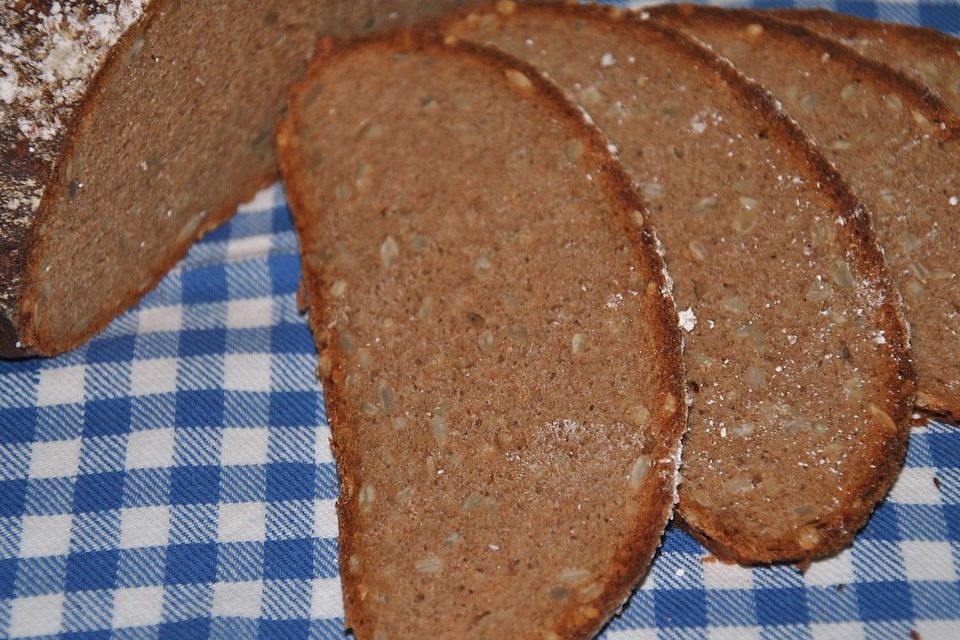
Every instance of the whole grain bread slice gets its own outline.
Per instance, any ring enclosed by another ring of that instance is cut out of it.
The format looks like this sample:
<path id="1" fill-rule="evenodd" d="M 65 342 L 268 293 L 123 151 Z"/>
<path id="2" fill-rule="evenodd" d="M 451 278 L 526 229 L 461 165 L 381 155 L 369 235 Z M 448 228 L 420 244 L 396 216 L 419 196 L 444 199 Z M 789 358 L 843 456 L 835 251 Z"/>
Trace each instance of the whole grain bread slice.
<path id="1" fill-rule="evenodd" d="M 910 79 L 834 41 L 818 35 L 801 26 L 786 23 L 761 13 L 684 5 L 665 5 L 644 10 L 651 18 L 683 29 L 718 49 L 744 73 L 755 78 L 783 102 L 786 109 L 816 141 L 874 215 L 874 221 L 894 279 L 903 294 L 919 385 L 918 406 L 952 420 L 960 419 L 960 235 L 960 120 L 935 96 Z"/>
<path id="2" fill-rule="evenodd" d="M 765 12 L 785 21 L 802 25 L 823 36 L 837 40 L 867 57 L 890 66 L 935 90 L 955 114 L 960 114 L 960 39 L 938 30 L 910 25 L 865 19 L 824 9 L 781 9 Z"/>
<path id="3" fill-rule="evenodd" d="M 745 80 L 726 62 L 683 36 L 620 11 L 586 6 L 499 4 L 500 9 L 468 13 L 446 23 L 450 36 L 492 44 L 539 67 L 572 92 L 607 134 L 644 187 L 651 220 L 662 238 L 686 332 L 686 362 L 693 403 L 684 449 L 679 512 L 688 526 L 719 556 L 746 562 L 801 560 L 828 554 L 848 544 L 892 483 L 906 450 L 913 380 L 899 298 L 889 278 L 865 210 L 822 156 L 761 88 Z"/>
<path id="4" fill-rule="evenodd" d="M 0 216 L 0 358 L 58 354 L 80 344 L 146 293 L 204 232 L 223 222 L 259 188 L 277 177 L 272 138 L 289 84 L 303 73 L 317 35 L 349 35 L 434 15 L 462 1 L 358 0 L 224 0 L 216 2 L 183 2 L 179 0 L 8 0 L 0 4 Z"/>
<path id="5" fill-rule="evenodd" d="M 290 113 L 277 132 L 277 146 L 303 252 L 305 297 L 317 347 L 340 476 L 340 554 L 347 624 L 359 638 L 577 638 L 590 636 L 621 605 L 647 568 L 676 499 L 680 440 L 685 420 L 681 340 L 670 285 L 635 184 L 608 150 L 606 140 L 558 90 L 519 61 L 468 45 L 446 45 L 428 34 L 405 32 L 386 37 L 326 47 L 291 95 Z"/>

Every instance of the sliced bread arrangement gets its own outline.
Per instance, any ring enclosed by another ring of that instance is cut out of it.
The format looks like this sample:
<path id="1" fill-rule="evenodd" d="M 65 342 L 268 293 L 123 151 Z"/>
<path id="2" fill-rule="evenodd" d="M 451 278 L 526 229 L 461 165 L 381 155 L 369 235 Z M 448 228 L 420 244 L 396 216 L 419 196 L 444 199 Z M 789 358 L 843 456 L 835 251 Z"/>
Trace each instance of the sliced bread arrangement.
<path id="1" fill-rule="evenodd" d="M 799 26 L 777 20 L 761 13 L 681 5 L 665 5 L 648 9 L 650 18 L 682 29 L 714 47 L 783 102 L 784 107 L 816 141 L 871 212 L 893 276 L 903 296 L 918 379 L 918 406 L 955 420 L 960 418 L 960 229 L 960 120 L 931 92 L 880 63 L 863 58 L 853 50 Z"/>
<path id="2" fill-rule="evenodd" d="M 302 246 L 306 305 L 316 341 L 341 479 L 339 546 L 347 622 L 359 638 L 587 638 L 620 606 L 646 570 L 676 500 L 681 437 L 686 419 L 681 340 L 668 278 L 635 183 L 608 150 L 606 140 L 557 89 L 520 61 L 466 44 L 445 44 L 430 34 L 404 32 L 327 49 L 292 92 L 289 114 L 277 132 L 279 155 Z"/>
<path id="3" fill-rule="evenodd" d="M 437 16 L 463 0 L 182 3 L 178 0 L 31 1 L 0 9 L 0 358 L 56 354 L 80 344 L 152 287 L 188 246 L 281 170 L 303 252 L 302 299 L 317 348 L 341 485 L 339 551 L 347 624 L 361 640 L 412 638 L 588 638 L 602 628 L 645 574 L 676 504 L 682 524 L 722 560 L 807 563 L 848 546 L 896 478 L 907 448 L 911 410 L 960 421 L 960 42 L 940 33 L 810 11 L 755 12 L 673 4 L 636 10 L 506 0 L 446 16 L 431 26 L 363 36 L 368 31 Z"/>
<path id="4" fill-rule="evenodd" d="M 356 2 L 352 0 L 228 0 L 221 2 L 182 2 L 178 0 L 26 0 L 0 5 L 0 227 L 0 358 L 58 354 L 79 345 L 151 289 L 197 237 L 227 219 L 243 201 L 277 176 L 272 139 L 290 82 L 302 74 L 318 35 L 355 33 L 436 14 L 458 4 L 457 0 Z"/>
<path id="5" fill-rule="evenodd" d="M 630 14 L 595 6 L 544 4 L 473 12 L 451 19 L 446 30 L 451 36 L 491 45 L 532 63 L 570 91 L 610 138 L 642 185 L 652 221 L 663 242 L 685 327 L 688 384 L 694 399 L 685 444 L 679 514 L 717 556 L 748 562 L 803 560 L 832 553 L 847 545 L 894 480 L 906 449 L 914 388 L 898 294 L 891 283 L 864 210 L 843 181 L 793 123 L 777 110 L 769 96 L 708 50 L 681 35 Z"/>
<path id="6" fill-rule="evenodd" d="M 869 58 L 890 66 L 933 89 L 955 114 L 960 114 L 960 39 L 933 29 L 864 19 L 820 9 L 795 9 L 791 10 L 770 10 L 769 13 L 779 19 L 802 25 L 823 36 L 834 39 Z"/>

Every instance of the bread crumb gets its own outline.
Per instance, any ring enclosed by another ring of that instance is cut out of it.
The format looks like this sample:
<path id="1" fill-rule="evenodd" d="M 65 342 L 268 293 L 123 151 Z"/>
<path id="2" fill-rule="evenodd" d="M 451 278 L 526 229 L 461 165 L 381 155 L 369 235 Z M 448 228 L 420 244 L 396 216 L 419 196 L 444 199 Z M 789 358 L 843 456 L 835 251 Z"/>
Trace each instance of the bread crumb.
<path id="1" fill-rule="evenodd" d="M 615 60 L 613 55 L 609 52 L 602 54 L 600 62 L 602 67 L 609 67 L 615 65 Z"/>

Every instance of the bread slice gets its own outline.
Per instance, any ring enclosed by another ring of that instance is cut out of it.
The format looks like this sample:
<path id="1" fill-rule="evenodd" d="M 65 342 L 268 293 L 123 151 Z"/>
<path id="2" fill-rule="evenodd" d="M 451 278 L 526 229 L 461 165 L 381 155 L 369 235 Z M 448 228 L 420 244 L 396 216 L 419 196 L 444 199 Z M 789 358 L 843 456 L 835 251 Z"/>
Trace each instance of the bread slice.
<path id="1" fill-rule="evenodd" d="M 339 543 L 347 622 L 359 638 L 577 638 L 590 636 L 621 605 L 647 568 L 675 501 L 680 439 L 685 423 L 681 339 L 669 284 L 635 185 L 606 147 L 606 141 L 558 91 L 521 62 L 467 45 L 446 45 L 426 34 L 403 33 L 327 49 L 292 93 L 290 113 L 276 134 L 282 169 L 302 246 L 306 301 L 318 350 L 341 482 Z"/>
<path id="2" fill-rule="evenodd" d="M 801 560 L 828 554 L 848 544 L 892 482 L 906 448 L 913 384 L 899 302 L 870 229 L 868 216 L 842 180 L 791 122 L 776 110 L 768 95 L 710 52 L 683 37 L 620 11 L 587 6 L 521 5 L 505 13 L 475 12 L 447 24 L 450 35 L 494 45 L 532 62 L 573 93 L 610 138 L 639 180 L 649 201 L 650 218 L 663 241 L 687 335 L 686 356 L 689 387 L 694 399 L 685 443 L 679 514 L 717 555 L 746 562 Z"/>
<path id="3" fill-rule="evenodd" d="M 935 29 L 864 19 L 819 8 L 772 10 L 766 12 L 780 19 L 802 25 L 823 36 L 837 40 L 867 57 L 887 65 L 934 89 L 955 114 L 960 114 L 960 39 Z"/>
<path id="4" fill-rule="evenodd" d="M 96 2 L 20 0 L 0 6 L 0 201 L 0 357 L 55 354 L 78 345 L 151 288 L 194 239 L 232 214 L 236 206 L 277 175 L 271 138 L 290 82 L 302 73 L 318 33 L 353 33 L 424 16 L 462 3 L 455 0 L 358 2 L 351 0 L 225 0 L 218 2 L 182 2 L 178 0 L 100 0 Z"/>
<path id="5" fill-rule="evenodd" d="M 894 278 L 904 296 L 907 319 L 911 325 L 913 354 L 919 383 L 918 406 L 953 420 L 960 419 L 960 260 L 960 173 L 956 168 L 960 158 L 960 121 L 940 100 L 909 79 L 833 41 L 817 35 L 800 26 L 784 23 L 761 13 L 703 7 L 666 5 L 646 10 L 653 19 L 682 28 L 715 47 L 744 72 L 767 87 L 820 146 L 872 213 Z"/>

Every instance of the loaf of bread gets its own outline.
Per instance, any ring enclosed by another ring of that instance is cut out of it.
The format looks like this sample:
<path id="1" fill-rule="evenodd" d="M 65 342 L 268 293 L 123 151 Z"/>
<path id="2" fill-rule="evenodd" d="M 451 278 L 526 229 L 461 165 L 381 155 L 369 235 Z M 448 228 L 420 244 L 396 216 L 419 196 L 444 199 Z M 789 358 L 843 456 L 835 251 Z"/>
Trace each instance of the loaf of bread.
<path id="1" fill-rule="evenodd" d="M 227 218 L 239 204 L 276 175 L 272 136 L 289 83 L 303 71 L 317 34 L 357 32 L 434 13 L 459 2 L 394 0 L 373 3 L 344 0 L 222 0 L 195 2 L 176 0 L 14 0 L 0 8 L 0 357 L 57 353 L 76 346 L 148 291 L 197 236 Z"/>
<path id="2" fill-rule="evenodd" d="M 341 480 L 339 545 L 347 624 L 361 640 L 392 638 L 586 638 L 622 604 L 647 568 L 673 506 L 685 417 L 681 341 L 668 279 L 635 184 L 608 150 L 606 140 L 556 88 L 518 60 L 468 45 L 447 45 L 425 34 L 406 32 L 332 48 L 318 58 L 291 96 L 290 111 L 277 133 L 279 157 L 303 252 L 305 297 L 318 351 Z"/>
<path id="3" fill-rule="evenodd" d="M 783 102 L 784 107 L 818 143 L 872 213 L 891 271 L 904 299 L 918 381 L 918 406 L 947 419 L 960 420 L 960 235 L 960 123 L 960 119 L 921 85 L 881 63 L 864 58 L 853 50 L 800 26 L 782 22 L 762 13 L 687 5 L 665 5 L 648 9 L 650 17 L 686 30 L 722 52 L 742 71 L 761 83 Z"/>
<path id="4" fill-rule="evenodd" d="M 533 63 L 571 91 L 611 139 L 644 188 L 651 219 L 663 241 L 685 327 L 688 385 L 694 399 L 684 449 L 680 509 L 684 521 L 718 556 L 748 562 L 803 560 L 829 554 L 848 544 L 892 483 L 906 450 L 913 383 L 899 301 L 862 207 L 843 181 L 793 123 L 779 113 L 766 93 L 703 47 L 615 8 L 546 5 L 474 12 L 448 22 L 447 31 L 454 36 L 493 45 Z"/>
<path id="5" fill-rule="evenodd" d="M 960 114 L 960 39 L 937 30 L 909 25 L 863 19 L 822 9 L 785 9 L 768 11 L 776 17 L 789 22 L 800 24 L 819 34 L 836 40 L 867 57 L 885 64 L 924 83 L 936 92 L 955 114 Z"/>

